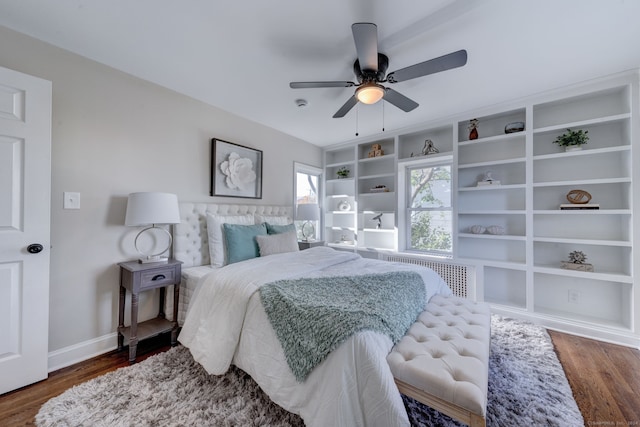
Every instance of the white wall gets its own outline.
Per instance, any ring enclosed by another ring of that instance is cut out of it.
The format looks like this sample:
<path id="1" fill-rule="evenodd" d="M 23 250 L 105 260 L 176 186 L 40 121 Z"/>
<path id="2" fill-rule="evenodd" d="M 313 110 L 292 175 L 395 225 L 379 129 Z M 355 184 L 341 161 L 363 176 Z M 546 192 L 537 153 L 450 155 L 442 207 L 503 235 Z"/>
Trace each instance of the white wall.
<path id="1" fill-rule="evenodd" d="M 97 352 L 106 345 L 115 347 L 118 299 L 118 262 L 137 258 L 132 243 L 138 228 L 124 228 L 127 193 L 138 191 L 162 191 L 176 193 L 181 201 L 291 205 L 293 198 L 293 162 L 297 161 L 321 167 L 321 152 L 318 147 L 150 83 L 5 28 L 0 26 L 0 66 L 53 81 L 52 178 L 52 230 L 49 345 L 49 352 L 62 352 L 92 341 L 104 341 L 94 346 Z M 212 137 L 263 150 L 263 196 L 262 200 L 209 197 L 210 141 Z M 81 210 L 62 210 L 63 191 L 81 192 Z M 157 310 L 156 297 L 141 298 L 141 320 L 154 316 Z M 84 350 L 75 352 L 81 358 Z"/>

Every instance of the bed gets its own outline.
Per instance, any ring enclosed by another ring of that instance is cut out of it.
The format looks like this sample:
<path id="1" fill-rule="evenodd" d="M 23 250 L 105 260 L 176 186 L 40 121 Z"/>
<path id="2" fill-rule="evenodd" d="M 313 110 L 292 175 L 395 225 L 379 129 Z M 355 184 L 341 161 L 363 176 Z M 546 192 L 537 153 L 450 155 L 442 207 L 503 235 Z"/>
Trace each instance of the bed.
<path id="1" fill-rule="evenodd" d="M 394 344 L 390 336 L 370 330 L 358 332 L 348 338 L 308 372 L 302 382 L 298 373 L 294 374 L 277 333 L 273 327 L 261 298 L 261 287 L 265 288 L 280 280 L 323 281 L 353 275 L 364 277 L 402 272 L 419 277 L 424 291 L 421 307 L 434 295 L 451 295 L 450 289 L 436 273 L 425 267 L 362 258 L 355 253 L 339 251 L 325 247 L 280 252 L 230 263 L 225 263 L 212 266 L 217 258 L 212 241 L 219 239 L 212 232 L 225 217 L 232 221 L 249 214 L 255 223 L 271 221 L 283 226 L 290 218 L 290 208 L 277 206 L 219 205 L 182 203 L 180 208 L 183 222 L 174 228 L 174 256 L 185 263 L 181 293 L 180 321 L 183 327 L 178 340 L 189 349 L 195 359 L 211 374 L 222 374 L 233 364 L 251 375 L 273 401 L 287 410 L 300 415 L 308 426 L 408 426 L 409 422 L 401 397 L 386 359 Z M 212 223 L 211 217 L 218 217 L 219 223 Z M 247 222 L 237 228 L 251 228 Z"/>

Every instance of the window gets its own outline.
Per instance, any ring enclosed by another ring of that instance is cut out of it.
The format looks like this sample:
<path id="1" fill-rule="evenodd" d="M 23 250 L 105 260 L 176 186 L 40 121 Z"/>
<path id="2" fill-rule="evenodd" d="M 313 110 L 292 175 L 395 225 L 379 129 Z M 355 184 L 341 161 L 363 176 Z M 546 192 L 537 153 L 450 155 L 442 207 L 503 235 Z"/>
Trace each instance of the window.
<path id="1" fill-rule="evenodd" d="M 438 162 L 426 162 L 406 168 L 405 187 L 405 197 L 406 217 L 404 222 L 406 226 L 406 240 L 405 245 L 407 249 L 443 255 L 452 255 L 452 186 L 451 161 L 443 162 L 441 157 Z"/>
<path id="2" fill-rule="evenodd" d="M 298 239 L 302 240 L 307 237 L 311 240 L 320 239 L 319 231 L 321 231 L 320 222 L 322 207 L 320 201 L 320 186 L 322 175 L 322 169 L 295 162 L 294 165 L 295 174 L 294 189 L 294 213 L 296 228 L 298 231 Z M 317 208 L 312 210 L 317 214 L 317 219 L 313 220 L 298 220 L 297 209 L 300 204 L 315 204 Z M 305 234 L 303 236 L 303 226 Z"/>

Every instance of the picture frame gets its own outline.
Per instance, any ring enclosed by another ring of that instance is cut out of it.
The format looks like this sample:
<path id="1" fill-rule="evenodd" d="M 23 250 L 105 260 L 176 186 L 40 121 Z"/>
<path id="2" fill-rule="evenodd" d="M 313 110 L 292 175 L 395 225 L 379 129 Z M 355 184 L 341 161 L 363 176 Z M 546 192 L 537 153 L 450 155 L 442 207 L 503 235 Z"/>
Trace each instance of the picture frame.
<path id="1" fill-rule="evenodd" d="M 262 199 L 262 174 L 263 152 L 259 150 L 216 138 L 212 138 L 211 145 L 210 196 Z"/>

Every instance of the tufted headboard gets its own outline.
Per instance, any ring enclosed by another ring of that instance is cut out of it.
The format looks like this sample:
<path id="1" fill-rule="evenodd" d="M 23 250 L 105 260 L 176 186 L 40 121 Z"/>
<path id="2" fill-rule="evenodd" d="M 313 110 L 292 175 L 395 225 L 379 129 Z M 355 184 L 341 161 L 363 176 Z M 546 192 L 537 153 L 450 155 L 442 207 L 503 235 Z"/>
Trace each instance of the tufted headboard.
<path id="1" fill-rule="evenodd" d="M 231 215 L 252 213 L 262 215 L 286 215 L 292 218 L 292 206 L 254 205 L 200 203 L 180 202 L 179 206 L 181 223 L 173 226 L 173 258 L 183 262 L 183 268 L 210 264 L 206 216 L 206 212 L 217 214 L 227 214 Z"/>

